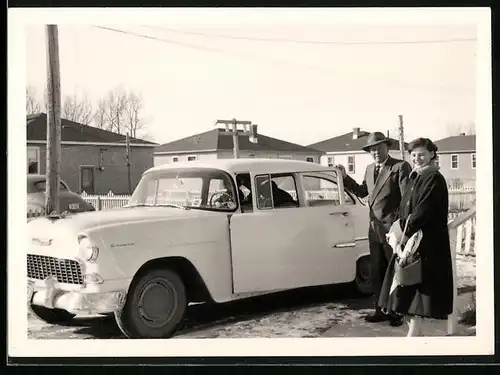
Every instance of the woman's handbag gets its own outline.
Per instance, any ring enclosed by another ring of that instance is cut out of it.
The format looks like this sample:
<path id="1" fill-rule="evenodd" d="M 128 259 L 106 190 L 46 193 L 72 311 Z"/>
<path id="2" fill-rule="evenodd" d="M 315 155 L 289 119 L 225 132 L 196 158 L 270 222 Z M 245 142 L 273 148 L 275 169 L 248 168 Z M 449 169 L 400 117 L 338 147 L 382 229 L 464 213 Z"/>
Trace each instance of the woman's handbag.
<path id="1" fill-rule="evenodd" d="M 395 271 L 394 277 L 396 278 L 398 285 L 405 286 L 410 286 L 418 284 L 422 282 L 422 266 L 420 254 L 416 250 L 413 254 L 409 255 L 407 259 L 402 259 L 397 255 L 394 265 Z M 403 238 L 406 233 L 408 224 L 409 218 L 406 222 L 405 227 L 403 233 Z M 405 246 L 408 246 L 408 242 Z"/>

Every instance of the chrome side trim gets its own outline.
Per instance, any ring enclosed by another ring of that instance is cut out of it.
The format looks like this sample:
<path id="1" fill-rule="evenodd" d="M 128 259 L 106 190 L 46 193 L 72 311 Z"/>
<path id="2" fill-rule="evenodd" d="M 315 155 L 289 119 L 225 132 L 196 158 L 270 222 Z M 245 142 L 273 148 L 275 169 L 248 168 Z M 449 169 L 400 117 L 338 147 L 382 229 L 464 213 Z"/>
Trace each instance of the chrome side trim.
<path id="1" fill-rule="evenodd" d="M 346 243 L 338 244 L 333 246 L 334 248 L 338 248 L 355 247 L 356 245 L 356 243 L 354 242 L 350 243 Z"/>

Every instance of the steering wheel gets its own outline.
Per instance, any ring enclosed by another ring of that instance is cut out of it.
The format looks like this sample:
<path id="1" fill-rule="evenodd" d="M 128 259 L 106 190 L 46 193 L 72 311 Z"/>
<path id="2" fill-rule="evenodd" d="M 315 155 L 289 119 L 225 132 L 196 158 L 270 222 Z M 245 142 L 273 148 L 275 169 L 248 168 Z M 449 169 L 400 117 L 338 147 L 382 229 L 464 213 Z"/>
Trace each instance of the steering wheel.
<path id="1" fill-rule="evenodd" d="M 209 199 L 209 204 L 212 208 L 214 205 L 214 198 L 216 197 L 221 198 L 225 196 L 228 198 L 229 198 L 229 202 L 235 204 L 232 195 L 226 192 L 214 192 Z M 227 206 L 228 201 L 225 202 L 221 202 L 221 204 L 226 204 Z"/>

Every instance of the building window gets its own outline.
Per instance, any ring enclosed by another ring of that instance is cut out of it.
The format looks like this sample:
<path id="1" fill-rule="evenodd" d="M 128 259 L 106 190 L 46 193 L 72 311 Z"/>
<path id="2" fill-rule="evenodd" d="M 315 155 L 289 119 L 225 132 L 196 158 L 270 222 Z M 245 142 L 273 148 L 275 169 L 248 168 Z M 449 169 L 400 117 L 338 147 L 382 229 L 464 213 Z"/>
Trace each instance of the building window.
<path id="1" fill-rule="evenodd" d="M 475 154 L 471 154 L 471 163 L 472 169 L 476 169 L 476 154 L 474 153 Z"/>
<path id="2" fill-rule="evenodd" d="M 333 167 L 334 165 L 334 157 L 332 156 L 328 156 L 327 161 L 327 163 L 329 167 Z"/>
<path id="3" fill-rule="evenodd" d="M 355 156 L 353 155 L 347 157 L 347 173 L 353 174 L 354 172 L 355 174 Z"/>
<path id="4" fill-rule="evenodd" d="M 188 156 L 187 159 L 188 163 L 190 161 L 196 161 L 197 159 L 197 157 L 195 156 Z"/>
<path id="5" fill-rule="evenodd" d="M 39 174 L 40 172 L 40 152 L 39 147 L 29 146 L 27 148 L 27 173 L 30 174 Z"/>
<path id="6" fill-rule="evenodd" d="M 173 157 L 172 161 L 174 162 L 174 163 L 179 161 L 178 157 Z"/>
<path id="7" fill-rule="evenodd" d="M 306 161 L 312 163 L 314 163 L 314 158 L 312 157 L 306 157 Z"/>
<path id="8" fill-rule="evenodd" d="M 434 162 L 436 167 L 440 167 L 440 159 L 439 155 L 436 155 L 436 159 L 435 157 Z"/>
<path id="9" fill-rule="evenodd" d="M 451 154 L 451 169 L 459 169 L 459 156 L 457 154 L 453 154 L 452 156 Z"/>

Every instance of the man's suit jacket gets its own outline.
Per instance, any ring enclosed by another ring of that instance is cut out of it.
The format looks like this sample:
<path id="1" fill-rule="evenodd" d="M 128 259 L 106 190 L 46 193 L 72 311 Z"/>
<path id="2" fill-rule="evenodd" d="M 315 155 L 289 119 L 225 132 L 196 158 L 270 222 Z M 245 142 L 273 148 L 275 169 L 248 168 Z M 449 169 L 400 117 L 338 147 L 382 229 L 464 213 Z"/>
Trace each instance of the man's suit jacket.
<path id="1" fill-rule="evenodd" d="M 361 198 L 369 197 L 368 200 L 370 224 L 369 231 L 369 240 L 374 242 L 381 243 L 386 242 L 385 235 L 389 230 L 393 222 L 397 219 L 397 215 L 402 197 L 407 186 L 411 168 L 408 162 L 389 157 L 379 173 L 377 180 L 374 179 L 375 163 L 370 164 L 366 169 L 364 179 L 362 184 L 357 184 L 355 180 L 348 176 L 344 177 L 344 186 L 350 191 Z"/>

